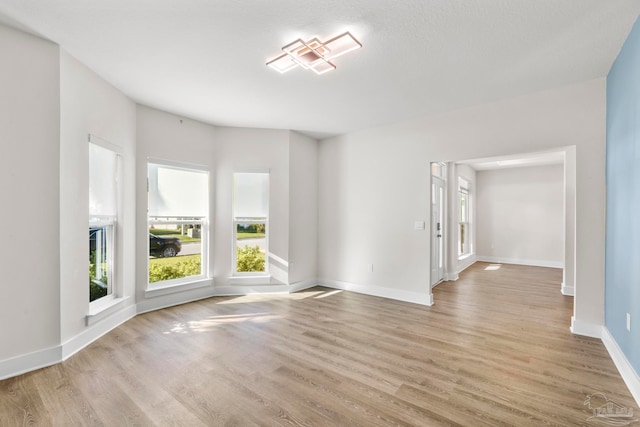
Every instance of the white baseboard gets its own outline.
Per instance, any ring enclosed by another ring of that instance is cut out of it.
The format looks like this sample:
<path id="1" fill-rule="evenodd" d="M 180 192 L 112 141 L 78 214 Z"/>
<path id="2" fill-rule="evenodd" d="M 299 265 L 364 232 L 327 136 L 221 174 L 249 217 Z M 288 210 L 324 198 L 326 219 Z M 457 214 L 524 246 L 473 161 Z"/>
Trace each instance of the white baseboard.
<path id="1" fill-rule="evenodd" d="M 315 279 L 311 279 L 290 284 L 285 284 L 273 282 L 270 284 L 246 285 L 248 284 L 238 285 L 230 285 L 216 286 L 214 296 L 234 296 L 256 294 L 288 294 L 296 292 L 316 286 L 320 283 Z"/>
<path id="2" fill-rule="evenodd" d="M 573 334 L 586 336 L 596 338 L 601 338 L 602 334 L 602 325 L 595 324 L 581 321 L 576 319 L 575 316 L 572 316 L 571 321 L 571 325 L 570 330 Z"/>
<path id="3" fill-rule="evenodd" d="M 566 296 L 574 296 L 575 294 L 575 288 L 572 286 L 566 286 L 564 282 L 563 282 L 561 286 L 561 293 Z"/>
<path id="4" fill-rule="evenodd" d="M 318 285 L 318 281 L 315 279 L 312 280 L 302 281 L 290 284 L 289 287 L 289 293 L 293 293 L 310 288 Z"/>
<path id="5" fill-rule="evenodd" d="M 635 400 L 640 407 L 640 378 L 622 351 L 606 326 L 602 327 L 602 340 L 620 374 Z"/>
<path id="6" fill-rule="evenodd" d="M 121 324 L 132 318 L 136 315 L 136 305 L 130 305 L 125 307 L 117 312 L 87 328 L 82 332 L 61 345 L 35 352 L 21 355 L 13 358 L 0 361 L 0 380 L 16 376 L 45 367 L 54 365 L 63 361 Z"/>
<path id="7" fill-rule="evenodd" d="M 136 316 L 137 312 L 136 305 L 132 304 L 123 308 L 89 327 L 79 334 L 62 344 L 62 349 L 61 360 L 65 360 L 109 332 L 125 322 Z"/>
<path id="8" fill-rule="evenodd" d="M 458 274 L 462 272 L 468 268 L 472 265 L 477 262 L 478 258 L 475 254 L 473 254 L 466 257 L 461 260 L 458 260 Z"/>
<path id="9" fill-rule="evenodd" d="M 443 279 L 442 280 L 436 283 L 431 285 L 431 287 L 432 289 L 445 282 L 447 280 Z"/>
<path id="10" fill-rule="evenodd" d="M 423 305 L 429 306 L 433 305 L 433 296 L 431 292 L 426 289 L 424 294 L 415 292 L 394 289 L 390 288 L 374 286 L 362 285 L 346 282 L 332 280 L 320 279 L 317 284 L 335 289 L 345 290 L 363 294 L 381 297 L 408 302 Z"/>
<path id="11" fill-rule="evenodd" d="M 443 281 L 457 281 L 459 278 L 459 274 L 477 262 L 478 260 L 476 255 L 471 255 L 458 262 L 458 270 L 454 272 L 445 272 L 443 279 Z"/>
<path id="12" fill-rule="evenodd" d="M 54 347 L 22 355 L 0 361 L 0 380 L 12 377 L 42 368 L 56 364 L 62 361 L 61 351 L 62 352 L 61 346 Z"/>
<path id="13" fill-rule="evenodd" d="M 238 296 L 256 294 L 286 294 L 290 293 L 290 286 L 285 284 L 270 285 L 266 284 L 262 285 L 232 285 L 216 286 L 215 292 L 213 296 Z"/>
<path id="14" fill-rule="evenodd" d="M 555 268 L 564 268 L 564 262 L 559 261 L 541 260 L 524 259 L 508 258 L 488 256 L 481 256 L 477 256 L 477 261 L 494 263 L 523 265 L 532 266 Z"/>
<path id="15" fill-rule="evenodd" d="M 141 301 L 136 304 L 137 310 L 137 314 L 141 314 L 147 312 L 170 307 L 220 295 L 216 291 L 217 287 L 207 286 L 204 287 L 193 289 L 180 293 L 176 293 L 161 295 L 151 298 L 147 298 Z"/>

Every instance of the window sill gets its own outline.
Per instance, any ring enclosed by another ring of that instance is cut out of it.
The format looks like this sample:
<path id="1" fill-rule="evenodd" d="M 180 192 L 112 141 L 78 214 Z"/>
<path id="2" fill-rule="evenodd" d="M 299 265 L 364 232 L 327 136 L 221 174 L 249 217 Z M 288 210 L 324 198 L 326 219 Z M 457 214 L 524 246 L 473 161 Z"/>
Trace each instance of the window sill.
<path id="1" fill-rule="evenodd" d="M 150 298 L 180 292 L 211 286 L 214 285 L 213 278 L 202 278 L 191 281 L 178 283 L 173 283 L 162 285 L 156 285 L 149 287 L 145 290 L 145 298 Z"/>
<path id="2" fill-rule="evenodd" d="M 90 326 L 109 316 L 121 308 L 124 304 L 126 302 L 130 300 L 130 297 L 121 297 L 119 298 L 114 298 L 104 303 L 99 303 L 97 304 L 91 303 L 89 308 L 89 312 L 86 317 L 86 325 Z"/>

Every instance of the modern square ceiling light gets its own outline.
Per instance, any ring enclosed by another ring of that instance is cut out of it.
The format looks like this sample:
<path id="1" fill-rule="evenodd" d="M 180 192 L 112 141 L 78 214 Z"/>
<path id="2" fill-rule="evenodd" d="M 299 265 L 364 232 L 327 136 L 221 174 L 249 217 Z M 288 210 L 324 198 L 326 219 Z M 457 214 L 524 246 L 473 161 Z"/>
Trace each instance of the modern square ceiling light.
<path id="1" fill-rule="evenodd" d="M 285 53 L 266 63 L 268 66 L 282 73 L 284 73 L 299 66 L 305 69 L 310 69 L 319 74 L 323 74 L 336 68 L 336 66 L 330 61 L 346 53 L 362 47 L 362 44 L 357 40 L 348 31 L 338 36 L 332 38 L 325 42 L 321 42 L 318 38 L 313 38 L 307 41 L 299 39 L 281 48 Z"/>

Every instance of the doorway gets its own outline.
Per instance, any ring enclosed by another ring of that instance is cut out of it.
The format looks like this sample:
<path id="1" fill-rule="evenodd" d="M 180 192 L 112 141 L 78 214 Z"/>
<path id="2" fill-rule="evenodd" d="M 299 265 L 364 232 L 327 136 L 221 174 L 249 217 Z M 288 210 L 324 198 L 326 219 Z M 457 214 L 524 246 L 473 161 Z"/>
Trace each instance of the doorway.
<path id="1" fill-rule="evenodd" d="M 446 165 L 442 163 L 432 163 L 431 186 L 431 223 L 430 227 L 431 233 L 431 288 L 444 280 L 445 260 L 444 231 L 445 199 L 445 187 Z"/>

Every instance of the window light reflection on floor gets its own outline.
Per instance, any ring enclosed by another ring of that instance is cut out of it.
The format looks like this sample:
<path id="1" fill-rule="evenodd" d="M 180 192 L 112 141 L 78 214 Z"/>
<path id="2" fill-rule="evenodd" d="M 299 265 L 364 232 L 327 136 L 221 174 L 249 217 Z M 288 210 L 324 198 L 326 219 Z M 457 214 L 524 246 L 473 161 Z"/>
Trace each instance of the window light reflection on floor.
<path id="1" fill-rule="evenodd" d="M 298 300 L 310 298 L 325 298 L 342 292 L 342 290 L 330 290 L 326 291 L 322 290 L 304 290 L 296 292 L 290 294 L 285 292 L 269 293 L 267 294 L 253 293 L 245 295 L 222 297 L 220 301 L 216 302 L 216 304 L 239 304 L 259 301 L 282 300 L 280 299 Z"/>
<path id="2" fill-rule="evenodd" d="M 501 268 L 501 264 L 491 264 L 484 269 L 486 271 L 492 271 L 497 270 Z"/>
<path id="3" fill-rule="evenodd" d="M 194 332 L 206 332 L 224 324 L 243 322 L 263 323 L 282 318 L 282 316 L 272 314 L 268 312 L 260 312 L 256 313 L 247 313 L 210 316 L 204 319 L 198 321 L 180 322 L 175 322 L 170 329 L 163 332 L 163 334 L 186 334 Z M 344 292 L 341 290 L 331 290 L 325 291 L 307 290 L 289 294 L 255 294 L 226 298 L 216 304 L 245 303 L 285 298 L 292 300 L 311 298 L 326 298 Z"/>
<path id="4" fill-rule="evenodd" d="M 211 316 L 205 319 L 198 321 L 190 321 L 186 323 L 178 322 L 174 323 L 171 329 L 162 333 L 164 334 L 186 334 L 192 332 L 205 332 L 223 324 L 243 322 L 263 323 L 282 318 L 282 316 L 277 315 L 273 315 L 267 312 L 262 312 L 260 313 L 246 313 L 234 315 L 225 315 Z"/>
<path id="5" fill-rule="evenodd" d="M 328 291 L 314 297 L 314 299 L 316 299 L 325 298 L 342 292 L 342 290 L 335 290 L 331 291 Z"/>

